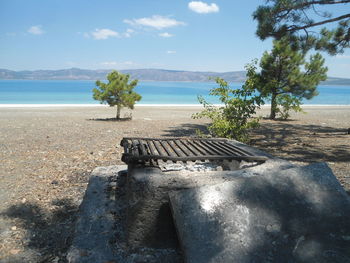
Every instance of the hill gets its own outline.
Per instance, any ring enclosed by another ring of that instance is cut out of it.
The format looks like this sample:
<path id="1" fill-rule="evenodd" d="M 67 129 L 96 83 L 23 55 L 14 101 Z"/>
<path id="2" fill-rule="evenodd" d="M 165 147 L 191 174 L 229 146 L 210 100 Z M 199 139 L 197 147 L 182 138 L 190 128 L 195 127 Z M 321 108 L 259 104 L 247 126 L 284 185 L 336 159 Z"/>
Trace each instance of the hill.
<path id="1" fill-rule="evenodd" d="M 210 77 L 220 77 L 230 82 L 244 82 L 246 78 L 246 71 L 237 71 L 218 73 L 220 72 L 208 72 L 186 71 L 175 70 L 153 69 L 130 69 L 128 70 L 120 70 L 120 72 L 130 74 L 132 78 L 135 78 L 141 81 L 175 81 L 198 82 L 208 82 Z M 4 80 L 8 80 L 12 79 L 17 80 L 90 80 L 105 79 L 106 75 L 112 70 L 91 70 L 75 68 L 70 69 L 54 70 L 15 71 L 4 69 L 0 69 L 0 79 Z M 346 85 L 350 86 L 350 79 L 329 77 L 326 82 L 322 82 L 323 85 Z"/>

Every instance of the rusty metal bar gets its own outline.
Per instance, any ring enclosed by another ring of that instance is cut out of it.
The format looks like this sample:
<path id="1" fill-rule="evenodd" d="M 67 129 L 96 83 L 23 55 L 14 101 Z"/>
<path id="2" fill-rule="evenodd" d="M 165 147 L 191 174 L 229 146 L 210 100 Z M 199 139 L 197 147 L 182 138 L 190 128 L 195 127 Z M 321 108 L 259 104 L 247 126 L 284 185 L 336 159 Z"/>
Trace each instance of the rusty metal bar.
<path id="1" fill-rule="evenodd" d="M 221 148 L 220 149 L 221 151 L 228 155 L 236 154 L 237 153 L 232 153 L 234 152 L 228 150 L 228 149 L 225 148 L 227 147 L 221 147 L 224 146 L 219 143 Z M 217 145 L 216 142 L 213 144 Z"/>
<path id="2" fill-rule="evenodd" d="M 175 141 L 168 141 L 168 143 L 172 149 L 177 155 L 179 157 L 183 157 L 188 156 L 179 150 L 180 148 L 181 150 L 181 148 L 175 145 L 172 144 L 175 144 Z"/>
<path id="3" fill-rule="evenodd" d="M 222 139 L 174 138 L 171 139 L 167 138 L 163 139 L 143 138 L 123 138 L 121 144 L 124 148 L 124 153 L 121 159 L 125 162 L 149 161 L 151 163 L 159 160 L 176 162 L 179 161 L 214 160 L 236 160 L 255 161 L 259 162 L 266 161 L 268 158 L 264 156 L 257 156 L 240 147 L 235 145 L 228 140 Z"/>
<path id="4" fill-rule="evenodd" d="M 207 141 L 200 141 L 200 143 L 204 145 L 216 154 L 219 155 L 223 155 L 222 151 L 217 149 L 215 146 Z"/>
<path id="5" fill-rule="evenodd" d="M 213 141 L 227 142 L 230 140 L 223 138 L 192 138 L 187 137 L 175 138 L 149 138 L 131 137 L 124 137 L 123 140 L 144 139 L 142 140 L 151 140 L 156 141 L 154 140 L 161 141 L 166 141 L 183 140 L 200 141 L 204 140 Z"/>
<path id="6" fill-rule="evenodd" d="M 217 153 L 210 148 L 203 144 L 202 141 L 194 141 L 193 143 L 197 145 L 199 147 L 200 147 L 206 151 L 208 155 L 218 155 Z"/>
<path id="7" fill-rule="evenodd" d="M 207 151 L 206 151 L 202 149 L 196 145 L 195 146 L 194 141 L 190 142 L 192 141 L 186 140 L 187 143 L 193 147 L 197 151 L 204 156 L 207 155 Z"/>
<path id="8" fill-rule="evenodd" d="M 230 154 L 235 154 L 240 153 L 241 155 L 241 153 L 236 151 L 233 147 L 230 146 L 232 145 L 229 146 L 223 143 L 217 142 L 212 142 L 214 143 L 221 147 L 226 149 L 229 153 Z"/>
<path id="9" fill-rule="evenodd" d="M 166 146 L 166 144 L 169 144 L 165 141 L 159 141 L 160 144 L 163 148 L 169 157 L 170 156 L 174 156 L 174 154 L 170 151 L 169 147 Z"/>
<path id="10" fill-rule="evenodd" d="M 177 157 L 173 157 L 157 156 L 159 155 L 153 156 L 152 155 L 146 156 L 138 156 L 138 157 L 130 155 L 124 155 L 124 157 L 123 161 L 128 162 L 139 161 L 160 160 L 180 161 L 184 161 L 184 162 L 188 161 L 207 160 L 236 160 L 240 161 L 242 160 L 250 162 L 257 162 L 266 161 L 268 157 L 262 156 L 224 156 L 220 155 L 220 156 L 216 155 L 206 156 L 199 156 Z"/>
<path id="11" fill-rule="evenodd" d="M 185 152 L 187 156 L 191 156 L 193 154 L 191 154 L 192 152 L 195 156 L 199 156 L 198 155 L 199 152 L 193 149 L 187 144 L 186 143 L 184 140 L 176 140 L 175 143 Z M 187 149 L 189 152 L 186 153 L 184 150 Z M 184 148 L 180 146 L 181 143 L 184 147 Z"/>
<path id="12" fill-rule="evenodd" d="M 148 154 L 146 150 L 142 141 L 143 140 L 138 140 L 140 147 L 142 156 L 143 155 L 147 155 Z"/>
<path id="13" fill-rule="evenodd" d="M 230 154 L 238 154 L 249 155 L 247 156 L 252 155 L 243 150 L 238 147 L 235 146 L 231 144 L 224 143 L 218 142 L 213 142 L 215 143 L 226 149 L 232 153 Z"/>
<path id="14" fill-rule="evenodd" d="M 161 156 L 165 154 L 162 153 L 164 152 L 160 150 L 162 149 L 157 145 L 157 142 L 159 143 L 159 141 L 154 141 L 153 142 L 153 143 L 159 155 L 157 156 Z"/>
<path id="15" fill-rule="evenodd" d="M 152 141 L 148 140 L 146 140 L 146 142 L 148 146 L 149 152 L 150 150 L 151 155 L 156 155 L 153 147 L 155 146 L 152 145 Z"/>
<path id="16" fill-rule="evenodd" d="M 236 151 L 249 156 L 250 155 L 251 155 L 253 154 L 237 146 L 230 144 L 229 144 L 231 148 L 236 150 Z"/>

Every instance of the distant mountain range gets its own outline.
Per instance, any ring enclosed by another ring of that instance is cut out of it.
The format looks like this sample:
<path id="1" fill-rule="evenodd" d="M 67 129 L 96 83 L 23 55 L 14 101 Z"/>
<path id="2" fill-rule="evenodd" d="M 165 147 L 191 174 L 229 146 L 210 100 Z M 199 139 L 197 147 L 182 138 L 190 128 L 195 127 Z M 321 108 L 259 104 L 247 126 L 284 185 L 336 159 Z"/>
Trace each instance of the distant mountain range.
<path id="1" fill-rule="evenodd" d="M 120 70 L 120 72 L 130 74 L 132 78 L 142 81 L 175 81 L 198 82 L 208 82 L 210 77 L 219 77 L 231 82 L 244 82 L 246 78 L 246 71 L 236 71 L 220 73 L 218 72 L 206 72 L 184 71 L 175 70 L 153 69 L 131 69 L 129 70 Z M 0 69 L 0 79 L 4 80 L 8 80 L 12 79 L 17 80 L 95 80 L 99 79 L 102 80 L 106 78 L 106 75 L 112 70 L 90 70 L 75 68 L 70 69 L 54 70 L 15 71 L 4 69 Z M 321 84 L 330 85 L 350 85 L 350 79 L 346 78 L 340 78 L 330 77 Z"/>

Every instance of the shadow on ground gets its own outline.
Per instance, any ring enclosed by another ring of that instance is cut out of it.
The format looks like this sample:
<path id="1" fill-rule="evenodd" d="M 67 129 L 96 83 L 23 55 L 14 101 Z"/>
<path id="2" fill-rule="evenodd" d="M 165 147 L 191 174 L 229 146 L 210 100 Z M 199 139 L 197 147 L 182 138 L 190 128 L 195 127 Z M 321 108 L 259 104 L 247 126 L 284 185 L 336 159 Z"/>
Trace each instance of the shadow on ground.
<path id="1" fill-rule="evenodd" d="M 258 129 L 252 131 L 250 145 L 276 156 L 290 161 L 311 162 L 350 162 L 350 136 L 347 129 L 316 125 L 308 125 L 298 124 L 291 120 L 289 121 L 263 121 Z M 208 134 L 207 126 L 204 124 L 195 124 L 187 123 L 182 125 L 174 127 L 164 131 L 163 135 L 167 137 L 191 137 L 196 136 L 196 129 L 205 134 Z"/>
<path id="2" fill-rule="evenodd" d="M 184 124 L 179 126 L 173 127 L 167 130 L 164 130 L 164 132 L 162 135 L 166 137 L 192 137 L 197 136 L 197 130 L 204 134 L 208 134 L 207 126 L 202 124 L 195 124 L 187 123 L 189 124 Z"/>
<path id="3" fill-rule="evenodd" d="M 25 249 L 23 252 L 5 259 L 5 262 L 66 262 L 66 256 L 65 254 L 70 245 L 72 240 L 78 207 L 69 199 L 58 199 L 53 201 L 50 210 L 41 207 L 36 204 L 32 203 L 17 204 L 10 207 L 0 215 L 5 218 L 15 220 L 17 227 L 22 229 L 26 232 L 24 240 L 20 240 Z"/>
<path id="4" fill-rule="evenodd" d="M 350 162 L 350 136 L 347 132 L 347 129 L 316 125 L 308 125 L 296 124 L 292 122 L 273 122 L 271 121 L 263 123 L 259 129 L 252 131 L 252 138 L 251 145 L 283 158 L 290 161 L 317 162 L 321 161 L 328 162 Z"/>
<path id="5" fill-rule="evenodd" d="M 118 122 L 129 121 L 133 119 L 130 117 L 126 117 L 128 118 L 119 118 L 121 119 L 113 118 L 100 118 L 86 119 L 89 121 L 97 121 L 112 122 Z"/>

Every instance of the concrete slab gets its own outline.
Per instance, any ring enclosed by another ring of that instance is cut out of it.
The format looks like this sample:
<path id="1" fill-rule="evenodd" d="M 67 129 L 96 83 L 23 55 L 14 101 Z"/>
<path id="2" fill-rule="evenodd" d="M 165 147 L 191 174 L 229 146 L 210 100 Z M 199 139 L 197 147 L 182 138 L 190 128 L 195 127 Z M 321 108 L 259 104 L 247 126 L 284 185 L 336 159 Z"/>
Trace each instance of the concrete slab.
<path id="1" fill-rule="evenodd" d="M 115 239 L 115 220 L 113 216 L 116 210 L 115 203 L 114 193 L 108 189 L 111 184 L 111 179 L 116 179 L 118 174 L 119 173 L 127 168 L 124 164 L 120 166 L 98 167 L 92 172 L 90 180 L 82 202 L 79 209 L 79 213 L 72 245 L 68 253 L 67 258 L 68 262 L 73 263 L 111 262 L 115 262 L 116 256 L 111 245 L 111 241 Z"/>
<path id="2" fill-rule="evenodd" d="M 135 263 L 161 263 L 165 262 L 170 263 L 178 263 L 182 262 L 181 255 L 178 251 L 170 249 L 152 249 L 141 247 L 136 250 L 130 249 L 126 243 L 126 210 L 127 203 L 126 196 L 126 186 L 125 165 L 117 166 L 97 167 L 92 173 L 83 201 L 80 206 L 73 240 L 67 256 L 68 263 Z"/>
<path id="3" fill-rule="evenodd" d="M 233 180 L 221 184 L 179 191 L 170 193 L 170 203 L 181 246 L 187 263 L 251 262 L 350 262 L 350 202 L 349 197 L 326 164 L 321 163 L 303 167 L 298 167 L 280 171 L 272 171 L 259 176 L 247 177 L 238 177 Z"/>
<path id="4" fill-rule="evenodd" d="M 191 172 L 186 171 L 164 172 L 157 168 L 145 167 L 140 167 L 129 165 L 128 169 L 127 198 L 128 205 L 127 220 L 127 237 L 128 245 L 133 248 L 143 247 L 154 248 L 178 248 L 178 242 L 169 204 L 169 198 L 168 194 L 170 191 L 186 189 L 221 183 L 233 180 L 238 177 L 249 177 L 262 175 L 294 167 L 291 163 L 280 159 L 270 159 L 263 164 L 240 170 L 233 171 Z"/>

